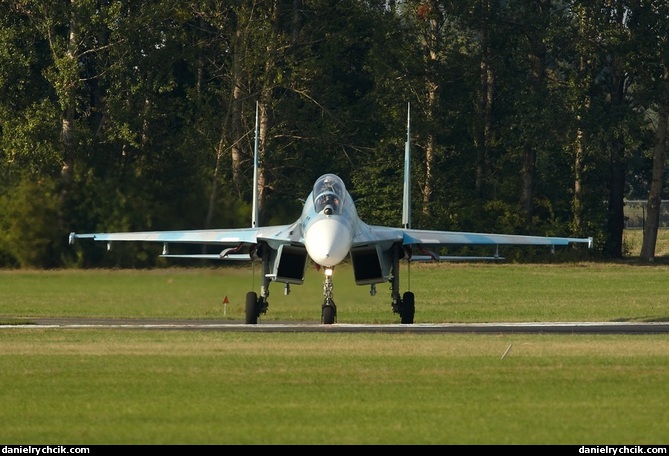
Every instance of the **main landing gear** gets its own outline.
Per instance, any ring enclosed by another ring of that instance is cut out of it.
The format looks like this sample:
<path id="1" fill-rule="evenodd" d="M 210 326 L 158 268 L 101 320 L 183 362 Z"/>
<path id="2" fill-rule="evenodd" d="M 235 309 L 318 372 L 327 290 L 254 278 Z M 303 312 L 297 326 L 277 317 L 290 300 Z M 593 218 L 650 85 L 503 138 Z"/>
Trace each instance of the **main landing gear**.
<path id="1" fill-rule="evenodd" d="M 246 315 L 245 322 L 247 324 L 257 324 L 260 314 L 265 314 L 268 307 L 268 303 L 266 297 L 261 297 L 259 300 L 257 293 L 252 291 L 247 293 L 246 298 L 245 317 Z"/>
<path id="2" fill-rule="evenodd" d="M 393 312 L 400 315 L 400 320 L 402 324 L 413 324 L 415 313 L 415 298 L 413 292 L 407 291 L 401 297 L 399 290 L 400 286 L 399 275 L 400 270 L 399 265 L 399 261 L 403 253 L 400 246 L 395 246 L 395 249 L 391 251 L 390 260 L 392 261 L 391 288 L 392 303 L 391 304 Z M 333 297 L 332 268 L 326 268 L 323 288 L 324 296 L 321 319 L 322 324 L 334 324 L 336 321 L 336 316 L 337 312 Z M 372 284 L 372 294 L 375 294 L 375 286 Z"/>
<path id="3" fill-rule="evenodd" d="M 400 251 L 398 247 L 391 255 L 392 266 L 391 277 L 391 294 L 392 300 L 391 304 L 393 312 L 400 315 L 401 324 L 413 324 L 415 312 L 415 298 L 413 292 L 408 291 L 400 295 L 399 268 Z M 267 312 L 270 280 L 269 276 L 269 261 L 263 260 L 263 277 L 260 295 L 252 291 L 247 293 L 246 297 L 245 320 L 246 324 L 257 324 L 259 316 Z M 321 323 L 327 325 L 335 324 L 337 317 L 337 310 L 333 296 L 332 268 L 325 268 L 325 275 L 323 287 L 324 300 L 322 306 Z M 375 287 L 371 287 L 374 294 Z"/>
<path id="4" fill-rule="evenodd" d="M 400 299 L 399 292 L 393 291 L 393 297 L 392 308 L 393 312 L 399 314 L 401 319 L 401 324 L 413 324 L 415 312 L 415 300 L 413 292 L 405 292 Z M 257 324 L 260 314 L 265 314 L 268 308 L 267 296 L 262 296 L 258 297 L 257 293 L 252 291 L 247 293 L 246 298 L 246 324 Z M 333 284 L 331 275 L 326 275 L 324 283 L 324 299 L 322 307 L 321 323 L 327 325 L 334 324 L 336 320 L 337 311 L 332 292 L 333 288 Z"/>
<path id="5" fill-rule="evenodd" d="M 405 292 L 402 297 L 402 299 L 397 298 L 393 300 L 392 305 L 393 312 L 399 314 L 401 319 L 401 324 L 413 324 L 414 322 L 415 309 L 414 292 Z"/>
<path id="6" fill-rule="evenodd" d="M 399 314 L 402 324 L 414 324 L 415 306 L 415 302 L 414 293 L 409 291 L 405 292 L 400 299 L 400 290 L 399 271 L 400 273 L 399 261 L 402 254 L 398 245 L 396 247 L 391 256 L 392 262 L 392 271 L 391 286 L 392 304 L 391 304 L 393 312 Z"/>
<path id="7" fill-rule="evenodd" d="M 261 249 L 262 267 L 262 280 L 260 297 L 253 291 L 248 292 L 246 296 L 245 315 L 245 324 L 257 324 L 260 314 L 266 314 L 268 307 L 269 285 L 271 280 L 269 277 L 270 264 L 269 263 L 268 249 Z"/>

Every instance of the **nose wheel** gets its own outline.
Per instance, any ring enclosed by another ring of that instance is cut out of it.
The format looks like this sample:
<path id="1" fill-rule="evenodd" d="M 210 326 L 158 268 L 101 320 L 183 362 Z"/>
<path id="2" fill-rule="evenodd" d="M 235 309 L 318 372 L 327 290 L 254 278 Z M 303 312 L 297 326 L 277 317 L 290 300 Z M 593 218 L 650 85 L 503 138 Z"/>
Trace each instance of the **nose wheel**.
<path id="1" fill-rule="evenodd" d="M 336 320 L 336 307 L 334 302 L 325 302 L 322 307 L 322 324 L 334 324 Z"/>

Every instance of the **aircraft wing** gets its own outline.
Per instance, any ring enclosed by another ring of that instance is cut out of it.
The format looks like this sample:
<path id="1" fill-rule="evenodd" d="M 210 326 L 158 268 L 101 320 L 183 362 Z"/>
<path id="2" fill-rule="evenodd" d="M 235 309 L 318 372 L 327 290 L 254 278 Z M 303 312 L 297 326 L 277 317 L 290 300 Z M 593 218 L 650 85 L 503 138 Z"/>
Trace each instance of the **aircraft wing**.
<path id="1" fill-rule="evenodd" d="M 371 225 L 358 238 L 354 239 L 354 244 L 362 244 L 389 241 L 396 242 L 402 239 L 402 244 L 407 246 L 414 245 L 439 246 L 456 245 L 565 245 L 573 243 L 587 243 L 591 249 L 593 238 L 551 237 L 501 234 L 493 233 L 484 233 L 426 230 L 422 230 L 406 228 L 395 228 Z"/>
<path id="2" fill-rule="evenodd" d="M 587 243 L 591 249 L 593 240 L 592 238 L 550 237 L 486 233 L 459 232 L 406 229 L 402 229 L 404 236 L 403 245 L 419 244 L 432 245 L 567 245 L 573 243 Z"/>
<path id="3" fill-rule="evenodd" d="M 71 244 L 77 239 L 91 239 L 97 241 L 107 242 L 108 246 L 114 242 L 150 242 L 163 244 L 163 257 L 199 258 L 212 259 L 239 259 L 250 260 L 249 254 L 236 254 L 244 247 L 249 247 L 264 241 L 276 248 L 281 244 L 302 243 L 301 235 L 294 225 L 286 225 L 268 226 L 256 228 L 214 229 L 192 230 L 121 232 L 103 233 L 70 233 L 69 240 Z M 168 244 L 183 244 L 218 245 L 225 248 L 218 254 L 169 254 Z"/>
<path id="4" fill-rule="evenodd" d="M 411 258 L 412 261 L 436 260 L 465 261 L 478 260 L 497 260 L 504 259 L 496 253 L 492 256 L 450 256 L 439 255 L 429 250 L 430 248 L 450 246 L 469 246 L 529 245 L 562 246 L 574 243 L 587 243 L 589 248 L 593 246 L 593 237 L 586 238 L 516 235 L 493 233 L 485 233 L 423 230 L 404 228 L 393 228 L 381 226 L 369 226 L 368 230 L 359 238 L 354 241 L 355 245 L 374 244 L 383 244 L 389 242 L 399 242 L 415 251 Z"/>

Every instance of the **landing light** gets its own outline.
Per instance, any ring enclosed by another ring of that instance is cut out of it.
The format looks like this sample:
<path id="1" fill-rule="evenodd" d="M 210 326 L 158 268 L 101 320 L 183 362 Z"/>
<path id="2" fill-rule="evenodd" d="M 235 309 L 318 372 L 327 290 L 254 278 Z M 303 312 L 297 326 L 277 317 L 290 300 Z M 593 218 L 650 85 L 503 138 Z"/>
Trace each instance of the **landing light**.
<path id="1" fill-rule="evenodd" d="M 325 276 L 327 276 L 329 277 L 333 275 L 333 269 L 331 268 L 326 268 L 325 271 Z"/>

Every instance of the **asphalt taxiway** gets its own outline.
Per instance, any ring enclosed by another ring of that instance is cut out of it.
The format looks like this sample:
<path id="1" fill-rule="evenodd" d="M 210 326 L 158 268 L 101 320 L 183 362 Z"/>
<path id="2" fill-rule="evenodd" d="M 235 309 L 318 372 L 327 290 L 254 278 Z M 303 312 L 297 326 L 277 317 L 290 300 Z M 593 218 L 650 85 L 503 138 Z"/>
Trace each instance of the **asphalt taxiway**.
<path id="1" fill-rule="evenodd" d="M 339 323 L 324 325 L 317 322 L 291 322 L 261 321 L 255 325 L 249 325 L 242 322 L 214 320 L 124 319 L 66 318 L 36 318 L 21 324 L 0 325 L 0 329 L 44 329 L 48 328 L 59 329 L 131 329 L 239 331 L 246 332 L 328 332 L 351 333 L 359 332 L 376 333 L 495 333 L 499 334 L 512 333 L 549 333 L 572 334 L 582 333 L 599 334 L 642 334 L 669 333 L 669 322 L 538 322 L 494 323 L 425 323 L 403 324 L 359 324 Z"/>

